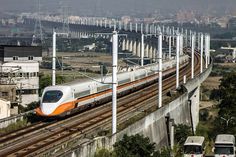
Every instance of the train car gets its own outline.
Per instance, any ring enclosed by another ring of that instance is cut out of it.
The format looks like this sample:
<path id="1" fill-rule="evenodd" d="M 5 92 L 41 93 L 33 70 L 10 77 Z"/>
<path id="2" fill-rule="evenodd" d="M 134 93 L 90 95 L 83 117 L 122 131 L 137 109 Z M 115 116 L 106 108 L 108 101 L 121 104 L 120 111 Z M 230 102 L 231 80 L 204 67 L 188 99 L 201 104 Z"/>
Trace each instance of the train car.
<path id="1" fill-rule="evenodd" d="M 112 76 L 110 75 L 105 77 L 104 82 L 101 82 L 101 78 L 97 78 L 93 80 L 89 80 L 81 82 L 82 81 L 73 81 L 73 82 L 60 85 L 46 87 L 43 92 L 41 101 L 40 102 L 40 107 L 35 110 L 37 115 L 46 117 L 63 116 L 71 113 L 72 109 L 85 108 L 92 105 L 96 102 L 96 103 L 109 101 L 112 94 L 111 85 L 112 80 Z M 150 83 L 157 80 L 158 76 L 158 64 L 156 63 L 137 68 L 127 72 L 118 73 L 117 77 L 118 79 L 118 88 L 117 92 L 118 96 L 125 92 L 145 86 Z M 170 60 L 163 63 L 163 77 L 164 77 L 171 73 L 175 72 L 174 66 L 176 65 L 176 60 Z M 184 68 L 188 63 L 189 59 L 190 58 L 186 55 L 180 57 L 180 63 Z"/>

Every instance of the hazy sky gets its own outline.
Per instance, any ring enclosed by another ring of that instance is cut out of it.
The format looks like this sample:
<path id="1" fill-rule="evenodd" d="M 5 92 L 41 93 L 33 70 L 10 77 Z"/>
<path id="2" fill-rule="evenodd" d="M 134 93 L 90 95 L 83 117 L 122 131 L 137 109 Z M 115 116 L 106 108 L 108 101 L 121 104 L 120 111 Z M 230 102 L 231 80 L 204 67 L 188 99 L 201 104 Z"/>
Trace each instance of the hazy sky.
<path id="1" fill-rule="evenodd" d="M 104 14 L 108 15 L 113 13 L 113 15 L 122 14 L 149 13 L 155 11 L 155 10 L 161 13 L 165 13 L 174 12 L 181 9 L 184 10 L 193 10 L 199 12 L 210 12 L 210 13 L 214 12 L 223 13 L 232 10 L 236 10 L 236 0 L 41 0 L 42 11 L 58 11 L 61 4 L 67 4 L 71 7 L 70 12 L 73 14 L 86 14 L 95 15 Z M 22 12 L 32 11 L 36 10 L 36 4 L 37 0 L 0 0 L 0 11 L 24 11 Z"/>

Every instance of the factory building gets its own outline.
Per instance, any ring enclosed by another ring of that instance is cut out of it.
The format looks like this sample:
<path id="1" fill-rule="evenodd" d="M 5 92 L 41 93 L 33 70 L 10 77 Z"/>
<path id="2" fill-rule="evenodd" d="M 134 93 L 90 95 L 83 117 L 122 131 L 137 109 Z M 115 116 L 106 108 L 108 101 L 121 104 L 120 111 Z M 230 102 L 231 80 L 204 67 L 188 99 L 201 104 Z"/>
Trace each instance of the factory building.
<path id="1" fill-rule="evenodd" d="M 38 77 L 39 69 L 39 62 L 42 61 L 42 48 L 40 47 L 28 46 L 7 46 L 3 45 L 5 46 L 0 46 L 0 84 L 2 85 L 6 85 L 15 84 L 16 86 L 16 99 L 18 103 L 25 107 L 26 107 L 26 105 L 32 102 L 40 100 L 39 99 L 38 93 L 39 85 L 39 75 Z"/>

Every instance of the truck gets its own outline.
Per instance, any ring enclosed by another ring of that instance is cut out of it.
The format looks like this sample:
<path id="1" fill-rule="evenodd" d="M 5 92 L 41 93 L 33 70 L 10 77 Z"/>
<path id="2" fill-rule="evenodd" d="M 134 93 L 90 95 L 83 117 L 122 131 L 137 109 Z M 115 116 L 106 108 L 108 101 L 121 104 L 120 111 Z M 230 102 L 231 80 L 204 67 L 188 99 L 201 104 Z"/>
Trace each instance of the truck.
<path id="1" fill-rule="evenodd" d="M 221 134 L 217 135 L 214 146 L 213 150 L 215 155 L 215 157 L 235 157 L 235 139 L 234 135 L 228 134 Z"/>
<path id="2" fill-rule="evenodd" d="M 204 157 L 205 153 L 204 148 L 205 150 L 205 146 L 204 141 L 206 139 L 202 136 L 188 136 L 184 144 L 184 157 Z"/>

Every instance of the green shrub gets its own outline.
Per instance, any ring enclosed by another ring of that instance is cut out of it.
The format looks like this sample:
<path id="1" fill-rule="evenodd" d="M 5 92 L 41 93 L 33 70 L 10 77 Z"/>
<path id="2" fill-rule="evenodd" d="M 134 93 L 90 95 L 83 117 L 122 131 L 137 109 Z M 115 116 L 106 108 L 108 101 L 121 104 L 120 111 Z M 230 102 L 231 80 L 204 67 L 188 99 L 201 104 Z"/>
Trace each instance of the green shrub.
<path id="1" fill-rule="evenodd" d="M 123 139 L 119 141 L 114 144 L 114 152 L 117 156 L 118 157 L 149 157 L 154 153 L 155 149 L 155 143 L 151 143 L 148 137 L 144 137 L 143 135 L 137 134 L 136 135 L 132 135 L 130 136 L 124 135 Z"/>
<path id="2" fill-rule="evenodd" d="M 111 152 L 108 150 L 104 148 L 100 149 L 98 149 L 95 153 L 94 157 L 112 157 L 112 152 Z M 113 156 L 114 156 L 114 155 L 113 154 Z"/>
<path id="3" fill-rule="evenodd" d="M 25 119 L 21 120 L 17 120 L 16 122 L 9 125 L 5 128 L 0 129 L 0 134 L 2 134 L 14 131 L 15 130 L 19 129 L 23 127 L 27 126 L 27 120 Z"/>
<path id="4" fill-rule="evenodd" d="M 208 120 L 209 112 L 207 109 L 204 109 L 200 110 L 199 114 L 200 116 L 199 117 L 200 121 L 207 121 Z"/>

